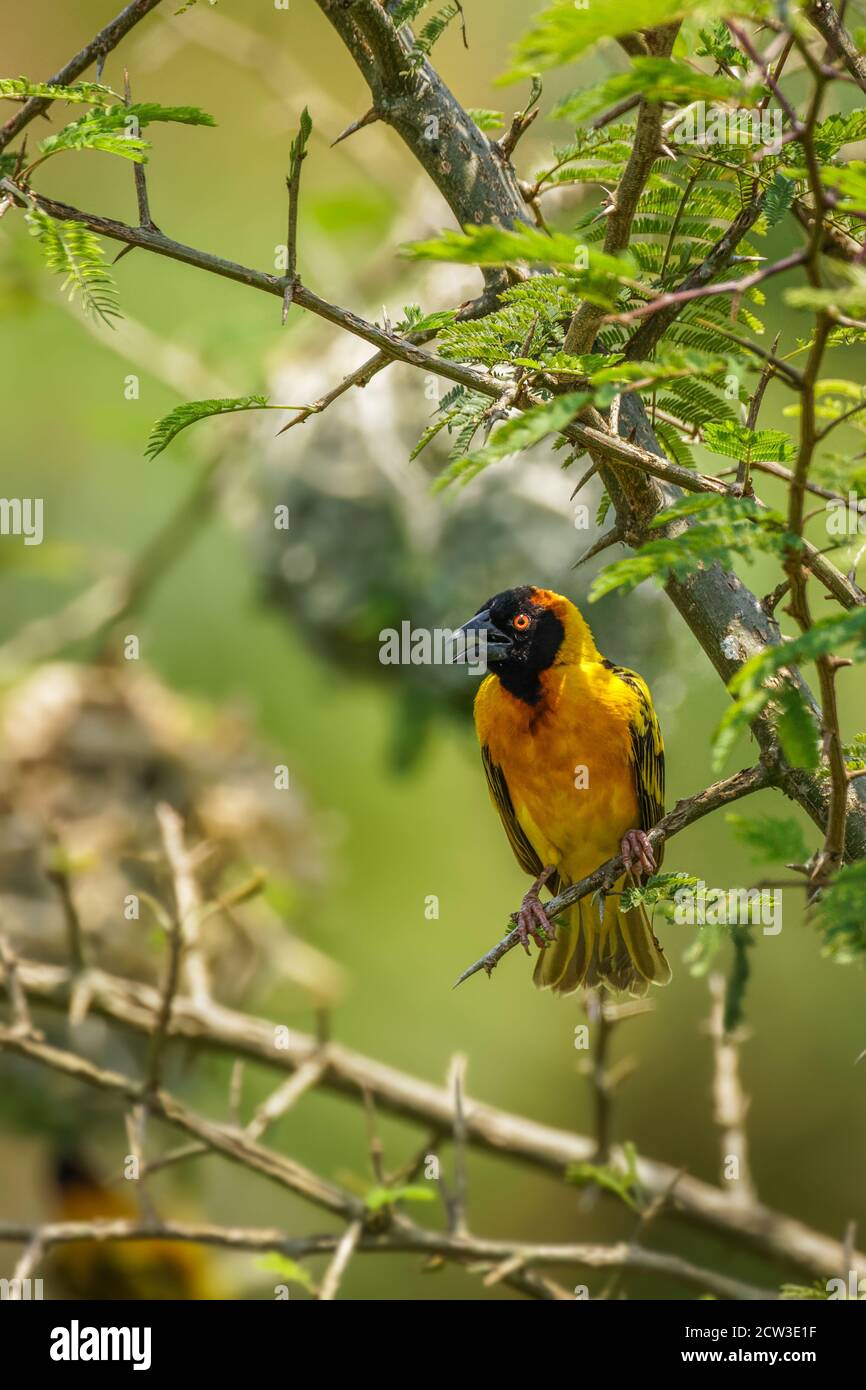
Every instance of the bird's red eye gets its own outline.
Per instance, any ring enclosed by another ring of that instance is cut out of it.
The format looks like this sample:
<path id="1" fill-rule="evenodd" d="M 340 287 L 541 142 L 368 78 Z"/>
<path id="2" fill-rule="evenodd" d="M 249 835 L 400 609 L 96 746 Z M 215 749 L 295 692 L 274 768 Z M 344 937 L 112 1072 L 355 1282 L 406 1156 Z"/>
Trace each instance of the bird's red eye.
<path id="1" fill-rule="evenodd" d="M 530 620 L 529 616 L 523 613 L 519 613 L 513 620 L 513 625 L 516 630 L 521 631 L 525 631 L 530 625 Z"/>

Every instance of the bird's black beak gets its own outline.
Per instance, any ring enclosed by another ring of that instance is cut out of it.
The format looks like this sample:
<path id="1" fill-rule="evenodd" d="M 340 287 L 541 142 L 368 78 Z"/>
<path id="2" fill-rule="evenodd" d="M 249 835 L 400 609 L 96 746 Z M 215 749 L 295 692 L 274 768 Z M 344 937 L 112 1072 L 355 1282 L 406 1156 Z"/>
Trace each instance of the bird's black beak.
<path id="1" fill-rule="evenodd" d="M 496 625 L 488 609 L 479 612 L 454 634 L 454 661 L 469 661 L 479 664 L 501 661 L 511 654 L 512 648 L 512 639 Z"/>

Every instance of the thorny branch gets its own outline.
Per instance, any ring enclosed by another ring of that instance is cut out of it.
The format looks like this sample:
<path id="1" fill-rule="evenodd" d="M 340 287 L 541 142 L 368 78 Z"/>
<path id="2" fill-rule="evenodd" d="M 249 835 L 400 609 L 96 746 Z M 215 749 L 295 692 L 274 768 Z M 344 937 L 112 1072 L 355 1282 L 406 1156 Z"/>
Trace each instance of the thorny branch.
<path id="1" fill-rule="evenodd" d="M 454 1089 L 438 1086 L 366 1057 L 332 1040 L 323 1052 L 316 1037 L 286 1027 L 276 1046 L 274 1022 L 229 1009 L 213 1001 L 204 1007 L 182 993 L 174 999 L 168 1039 L 255 1062 L 289 1074 L 293 1080 L 331 1091 L 362 1105 L 365 1093 L 373 1097 L 378 1110 L 421 1126 L 427 1135 L 453 1135 L 455 1119 Z M 670 1214 L 727 1236 L 773 1259 L 820 1277 L 832 1277 L 845 1267 L 841 1244 L 757 1203 L 732 1209 L 727 1193 L 685 1173 L 678 1179 Z M 464 1094 L 463 1101 L 466 1143 L 559 1178 L 570 1164 L 594 1161 L 597 1146 L 594 1138 L 554 1128 L 496 1109 Z M 128 1031 L 150 1038 L 160 1015 L 162 993 L 139 982 L 100 973 L 92 983 L 90 1011 Z M 281 1169 L 275 1176 L 269 1164 L 261 1167 L 259 1146 L 253 1144 L 253 1162 L 237 1130 L 189 1118 L 190 1111 L 176 1111 L 164 1117 L 199 1141 L 195 1148 L 221 1152 L 232 1146 L 226 1156 L 298 1190 Z M 64 967 L 20 959 L 15 971 L 31 1005 L 67 1012 L 76 974 Z M 135 1104 L 140 1098 L 140 1084 L 82 1063 L 83 1072 L 72 1054 L 58 1053 L 58 1067 L 63 1073 L 106 1089 Z M 669 1192 L 677 1176 L 676 1168 L 642 1157 L 637 1164 L 641 1185 L 652 1198 Z M 49 1066 L 58 1049 L 26 1054 Z M 12 1045 L 15 1028 L 2 1032 L 3 1042 Z M 1 976 L 6 993 L 10 990 L 8 965 Z M 315 1077 L 311 1081 L 309 1062 L 318 1058 Z M 856 1254 L 857 1265 L 866 1269 L 866 1255 Z M 147 1170 L 155 1172 L 161 1162 L 151 1159 Z"/>
<path id="2" fill-rule="evenodd" d="M 127 33 L 160 4 L 162 0 L 133 0 L 123 10 L 53 76 L 47 80 L 53 85 L 70 85 L 93 63 L 97 63 L 97 81 L 101 75 L 102 66 L 108 53 L 113 50 Z M 50 98 L 35 97 L 26 101 L 22 106 L 0 129 L 0 152 L 34 119 L 43 113 L 53 104 Z"/>

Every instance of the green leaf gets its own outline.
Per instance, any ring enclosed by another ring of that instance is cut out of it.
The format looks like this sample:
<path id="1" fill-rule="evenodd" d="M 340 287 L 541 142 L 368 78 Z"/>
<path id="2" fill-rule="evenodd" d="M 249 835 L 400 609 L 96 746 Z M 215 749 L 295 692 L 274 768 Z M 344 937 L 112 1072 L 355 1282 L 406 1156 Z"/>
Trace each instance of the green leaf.
<path id="1" fill-rule="evenodd" d="M 101 243 L 91 231 L 78 222 L 54 220 L 36 206 L 25 213 L 31 234 L 38 240 L 47 269 L 63 277 L 62 289 L 67 291 L 71 301 L 78 296 L 87 313 L 108 326 L 113 326 L 112 319 L 120 317 L 120 310 L 116 287 L 110 271 L 106 265 Z"/>
<path id="2" fill-rule="evenodd" d="M 775 430 L 754 430 L 732 422 L 706 424 L 703 431 L 703 443 L 711 452 L 746 463 L 759 462 L 789 462 L 795 456 L 796 447 L 788 434 Z"/>
<path id="3" fill-rule="evenodd" d="M 177 407 L 153 426 L 145 451 L 146 456 L 154 458 L 162 452 L 182 430 L 202 419 L 224 413 L 259 409 L 267 406 L 267 397 L 260 395 L 252 395 L 247 397 L 203 400 L 185 403 Z"/>
<path id="4" fill-rule="evenodd" d="M 463 12 L 461 4 L 452 2 L 445 5 L 426 23 L 415 38 L 408 57 L 411 68 L 418 69 L 429 56 L 433 47 L 454 19 Z"/>
<path id="5" fill-rule="evenodd" d="M 315 1289 L 315 1284 L 312 1275 L 306 1268 L 295 1261 L 277 1252 L 272 1252 L 257 1261 L 258 1267 L 265 1271 L 278 1274 L 284 1282 L 298 1284 L 312 1293 Z"/>
<path id="6" fill-rule="evenodd" d="M 799 688 L 791 686 L 783 689 L 776 701 L 779 711 L 779 715 L 776 727 L 784 755 L 791 766 L 813 771 L 820 766 L 819 743 L 819 733 L 814 716 Z"/>
<path id="7" fill-rule="evenodd" d="M 456 418 L 459 412 L 459 408 L 455 408 L 442 414 L 425 428 L 412 450 L 409 457 L 409 462 L 414 461 L 433 439 Z"/>
<path id="8" fill-rule="evenodd" d="M 866 137 L 866 108 L 861 107 L 845 114 L 835 113 L 827 117 L 816 126 L 813 135 L 816 152 L 822 164 L 829 165 L 830 160 L 839 153 L 840 149 L 847 144 L 858 143 Z"/>
<path id="9" fill-rule="evenodd" d="M 33 98 L 94 105 L 106 105 L 118 99 L 118 95 L 110 87 L 97 83 L 78 83 L 67 85 L 45 82 L 32 82 L 24 77 L 14 78 L 0 78 L 0 98 L 23 100 Z"/>
<path id="10" fill-rule="evenodd" d="M 364 1199 L 366 1207 L 373 1212 L 377 1211 L 401 1201 L 430 1202 L 436 1199 L 436 1190 L 433 1186 L 407 1185 L 394 1187 L 375 1187 L 367 1192 Z"/>
<path id="11" fill-rule="evenodd" d="M 605 489 L 601 495 L 598 506 L 595 521 L 597 527 L 601 528 L 605 521 L 612 505 L 612 499 Z"/>
<path id="12" fill-rule="evenodd" d="M 564 233 L 549 235 L 537 228 L 523 225 L 509 230 L 491 225 L 476 227 L 469 225 L 461 232 L 446 230 L 437 238 L 404 246 L 400 251 L 409 259 L 443 261 L 472 265 L 507 265 L 519 262 L 574 267 L 578 253 L 586 244 Z"/>
<path id="13" fill-rule="evenodd" d="M 751 858 L 757 861 L 772 861 L 806 863 L 809 855 L 802 829 L 798 823 L 791 818 L 782 819 L 768 816 L 748 817 L 735 813 L 728 813 L 725 818 L 736 838 L 748 848 Z"/>
<path id="14" fill-rule="evenodd" d="M 681 466 L 696 470 L 696 462 L 692 453 L 688 440 L 683 438 L 679 430 L 667 421 L 656 420 L 655 432 L 659 442 L 670 459 Z"/>
<path id="15" fill-rule="evenodd" d="M 438 333 L 452 324 L 456 317 L 456 311 L 450 310 L 434 311 L 425 315 L 418 305 L 404 306 L 404 319 L 396 327 L 396 331 L 402 334 Z"/>
<path id="16" fill-rule="evenodd" d="M 505 80 L 515 80 L 529 76 L 539 70 L 572 63 L 598 40 L 664 24 L 691 13 L 695 7 L 680 0 L 632 0 L 625 6 L 621 0 L 590 0 L 579 6 L 572 0 L 555 0 L 534 21 L 529 31 L 518 43 L 513 67 Z M 717 2 L 700 5 L 701 12 L 706 13 L 722 7 Z"/>
<path id="17" fill-rule="evenodd" d="M 857 317 L 866 311 L 866 267 L 853 263 L 839 262 L 838 266 L 834 265 L 834 275 L 846 282 L 829 288 L 819 288 L 807 285 L 790 288 L 784 291 L 785 302 L 793 307 L 816 311 L 834 308 Z"/>
<path id="18" fill-rule="evenodd" d="M 825 891 L 816 908 L 816 921 L 823 935 L 826 953 L 841 963 L 849 963 L 866 955 L 866 859 L 842 867 L 829 888 Z"/>
<path id="19" fill-rule="evenodd" d="M 732 78 L 707 74 L 679 59 L 654 57 L 636 57 L 626 72 L 615 75 L 594 88 L 580 89 L 560 102 L 551 114 L 554 119 L 564 119 L 580 123 L 633 95 L 640 95 L 649 101 L 679 105 L 699 100 L 716 103 L 735 102 L 745 104 L 751 103 L 762 89 Z"/>
<path id="20" fill-rule="evenodd" d="M 307 145 L 314 126 L 308 108 L 304 106 L 299 121 L 299 128 L 297 137 L 291 142 L 290 151 L 290 165 L 297 159 L 302 159 L 306 157 Z"/>
<path id="21" fill-rule="evenodd" d="M 565 1177 L 568 1182 L 580 1186 L 595 1185 L 614 1194 L 634 1212 L 640 1212 L 640 1185 L 637 1170 L 637 1155 L 635 1146 L 627 1141 L 623 1146 L 623 1152 L 626 1162 L 624 1169 L 611 1164 L 601 1165 L 588 1162 L 572 1164 L 567 1167 Z"/>
<path id="22" fill-rule="evenodd" d="M 741 61 L 741 52 L 734 43 L 724 22 L 719 21 L 710 29 L 702 27 L 699 31 L 701 46 L 696 49 L 695 56 L 712 58 L 719 67 L 729 67 L 738 65 Z"/>
<path id="23" fill-rule="evenodd" d="M 861 212 L 866 211 L 866 161 L 851 160 L 842 166 L 834 165 L 824 165 L 821 170 L 822 182 L 834 189 L 841 195 L 840 208 Z"/>
<path id="24" fill-rule="evenodd" d="M 430 0 L 403 0 L 391 10 L 392 22 L 396 28 L 412 23 L 430 2 Z"/>
<path id="25" fill-rule="evenodd" d="M 569 423 L 580 409 L 589 403 L 592 398 L 588 392 L 576 392 L 557 397 L 551 401 L 537 406 L 503 423 L 485 447 L 473 454 L 457 459 L 437 481 L 436 490 L 440 490 L 459 477 L 463 483 L 468 482 L 490 464 L 499 461 L 516 452 L 529 448 L 551 433 L 559 430 Z"/>
<path id="26" fill-rule="evenodd" d="M 118 126 L 127 125 L 128 118 L 133 115 L 141 127 L 156 123 L 173 123 L 198 126 L 215 127 L 216 122 L 212 115 L 198 107 L 186 105 L 164 105 L 157 103 L 133 103 L 127 106 L 121 105 L 114 106 L 103 115 L 115 121 Z"/>
<path id="27" fill-rule="evenodd" d="M 776 226 L 782 219 L 790 207 L 793 200 L 796 184 L 784 176 L 781 172 L 777 172 L 772 183 L 766 192 L 763 199 L 762 210 L 769 228 Z"/>
<path id="28" fill-rule="evenodd" d="M 718 769 L 737 738 L 765 708 L 770 701 L 781 698 L 781 687 L 770 685 L 785 667 L 799 666 L 855 642 L 855 657 L 866 656 L 866 608 L 860 607 L 841 614 L 833 614 L 815 621 L 808 631 L 777 646 L 768 647 L 755 655 L 738 671 L 728 685 L 734 701 L 725 714 L 717 730 L 714 745 L 714 767 Z"/>
<path id="29" fill-rule="evenodd" d="M 750 499 L 734 499 L 713 494 L 691 494 L 654 518 L 653 529 L 661 529 L 686 518 L 700 517 L 686 529 L 645 542 L 635 553 L 606 567 L 594 580 L 589 593 L 590 603 L 617 589 L 630 590 L 651 577 L 663 585 L 672 574 L 680 579 L 715 562 L 731 569 L 735 555 L 750 561 L 758 551 L 776 553 L 783 549 L 786 539 L 781 529 L 784 521 L 778 513 L 761 509 Z"/>
<path id="30" fill-rule="evenodd" d="M 696 886 L 698 879 L 682 871 L 652 875 L 643 883 L 628 887 L 622 891 L 620 905 L 624 911 L 637 906 L 652 908 L 662 905 L 674 903 L 676 893 L 683 888 Z"/>
<path id="31" fill-rule="evenodd" d="M 469 108 L 467 113 L 481 131 L 487 132 L 501 127 L 504 122 L 504 112 L 483 108 Z"/>
<path id="32" fill-rule="evenodd" d="M 693 978 L 700 979 L 705 978 L 714 965 L 725 938 L 720 926 L 713 924 L 704 924 L 698 927 L 696 937 L 683 953 L 683 960 Z"/>
<path id="33" fill-rule="evenodd" d="M 568 268 L 575 277 L 575 285 L 584 298 L 593 290 L 615 290 L 622 282 L 633 278 L 636 266 L 629 255 L 611 256 L 572 236 L 559 232 L 549 235 L 534 227 L 522 226 L 507 230 L 493 225 L 469 226 L 461 232 L 446 230 L 437 239 L 405 245 L 401 251 L 407 258 L 454 262 L 460 264 L 502 266 L 522 263 Z"/>
<path id="34" fill-rule="evenodd" d="M 844 745 L 844 758 L 850 769 L 855 770 L 866 767 L 866 733 L 861 733 L 856 735 L 852 742 Z"/>
<path id="35" fill-rule="evenodd" d="M 816 1281 L 813 1285 L 803 1286 L 791 1283 L 781 1285 L 779 1296 L 781 1300 L 810 1301 L 828 1301 L 829 1295 L 826 1283 Z"/>
<path id="36" fill-rule="evenodd" d="M 149 145 L 138 136 L 137 131 L 152 123 L 165 122 L 214 127 L 215 121 L 209 114 L 194 106 L 165 106 L 155 103 L 124 104 L 119 103 L 103 110 L 93 111 L 42 140 L 40 150 L 45 157 L 66 150 L 97 149 L 141 162 Z"/>
<path id="37" fill-rule="evenodd" d="M 40 151 L 43 157 L 47 158 L 66 151 L 95 150 L 112 154 L 140 163 L 144 162 L 149 143 L 118 128 L 116 124 L 103 122 L 102 113 L 91 113 L 79 120 L 68 125 L 55 134 L 45 137 L 40 144 Z"/>

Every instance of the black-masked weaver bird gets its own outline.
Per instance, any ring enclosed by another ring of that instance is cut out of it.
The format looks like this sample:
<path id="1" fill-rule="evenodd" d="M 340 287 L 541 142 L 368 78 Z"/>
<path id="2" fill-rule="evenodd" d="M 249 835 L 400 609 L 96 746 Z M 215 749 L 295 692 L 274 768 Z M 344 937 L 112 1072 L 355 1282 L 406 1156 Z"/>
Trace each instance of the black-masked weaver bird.
<path id="1" fill-rule="evenodd" d="M 541 949 L 533 972 L 536 985 L 562 993 L 600 984 L 639 995 L 670 980 L 670 969 L 642 905 L 623 911 L 619 895 L 624 886 L 657 868 L 647 833 L 664 813 L 664 753 L 662 737 L 648 687 L 640 676 L 601 657 L 583 615 L 570 600 L 549 590 L 527 586 L 506 591 L 489 600 L 460 631 L 479 643 L 490 669 L 475 699 L 475 721 L 490 793 L 520 866 L 535 879 L 517 916 L 523 947 L 531 935 Z M 621 852 L 627 871 L 602 900 L 583 899 L 552 923 L 538 897 L 543 883 L 554 893 L 578 881 Z"/>
<path id="2" fill-rule="evenodd" d="M 211 1300 L 228 1296 L 206 1248 L 179 1241 L 159 1240 L 114 1241 L 87 1239 L 57 1244 L 52 1255 L 51 1272 L 66 1297 L 90 1301 Z M 76 1150 L 63 1150 L 55 1156 L 52 1175 L 57 1216 L 61 1222 L 130 1221 L 139 1225 L 141 1218 L 137 1204 L 125 1192 L 106 1186 Z"/>

